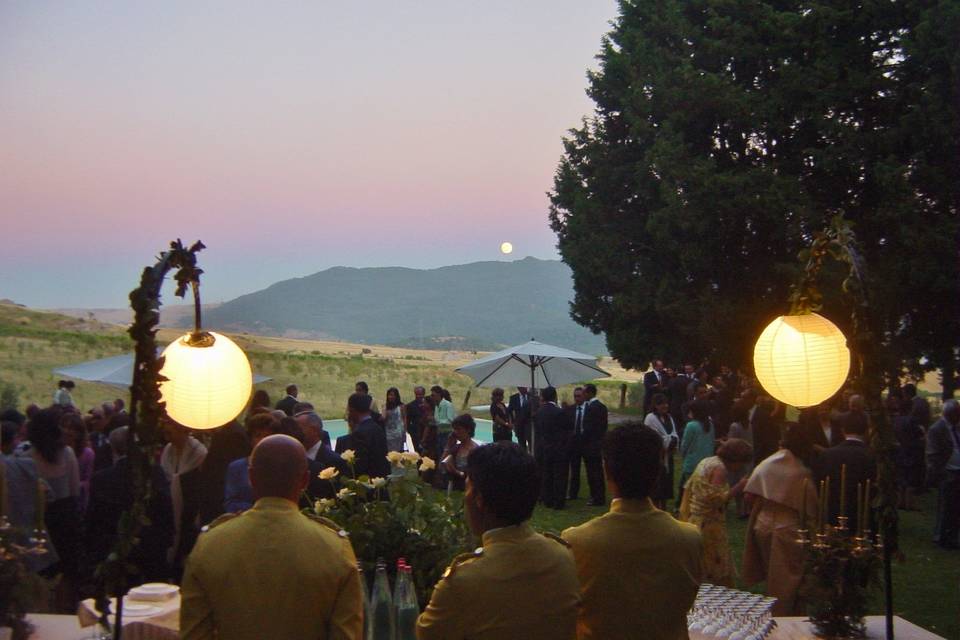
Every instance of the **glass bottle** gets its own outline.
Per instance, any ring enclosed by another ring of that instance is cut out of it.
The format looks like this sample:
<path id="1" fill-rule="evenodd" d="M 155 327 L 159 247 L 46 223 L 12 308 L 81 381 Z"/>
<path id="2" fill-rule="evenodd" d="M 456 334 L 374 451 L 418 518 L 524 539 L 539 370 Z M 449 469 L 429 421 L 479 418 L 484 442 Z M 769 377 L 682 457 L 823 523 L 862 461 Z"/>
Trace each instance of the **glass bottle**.
<path id="1" fill-rule="evenodd" d="M 386 565 L 381 557 L 377 563 L 373 589 L 370 601 L 370 624 L 367 630 L 367 640 L 395 640 L 395 620 L 391 592 L 386 570 Z"/>
<path id="2" fill-rule="evenodd" d="M 416 631 L 417 619 L 420 613 L 415 586 L 412 577 L 412 571 L 410 566 L 404 565 L 399 573 L 398 582 L 400 586 L 398 599 L 395 604 L 396 610 L 396 640 L 416 640 Z"/>

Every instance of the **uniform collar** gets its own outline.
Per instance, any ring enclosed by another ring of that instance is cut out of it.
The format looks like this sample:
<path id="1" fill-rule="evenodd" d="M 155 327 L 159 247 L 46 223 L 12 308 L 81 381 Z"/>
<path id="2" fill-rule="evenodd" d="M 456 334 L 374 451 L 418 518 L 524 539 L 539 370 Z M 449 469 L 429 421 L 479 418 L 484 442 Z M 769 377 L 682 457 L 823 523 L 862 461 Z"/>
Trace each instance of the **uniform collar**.
<path id="1" fill-rule="evenodd" d="M 276 497 L 264 497 L 257 500 L 253 508 L 254 510 L 265 511 L 299 511 L 299 505 L 284 498 Z"/>
<path id="2" fill-rule="evenodd" d="M 516 541 L 530 536 L 534 533 L 527 521 L 520 524 L 492 529 L 482 533 L 482 546 L 485 547 L 498 543 Z"/>
<path id="3" fill-rule="evenodd" d="M 656 509 L 649 497 L 641 499 L 630 499 L 616 498 L 611 501 L 610 512 L 635 513 L 644 513 Z"/>

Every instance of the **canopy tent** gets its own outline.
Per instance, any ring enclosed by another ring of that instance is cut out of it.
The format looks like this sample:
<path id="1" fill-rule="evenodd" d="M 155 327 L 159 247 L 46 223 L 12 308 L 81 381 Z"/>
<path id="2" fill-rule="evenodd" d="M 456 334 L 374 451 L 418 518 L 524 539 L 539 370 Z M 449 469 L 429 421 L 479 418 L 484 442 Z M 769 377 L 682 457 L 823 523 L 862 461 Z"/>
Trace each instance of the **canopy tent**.
<path id="1" fill-rule="evenodd" d="M 57 368 L 52 372 L 65 377 L 104 384 L 117 387 L 126 388 L 131 385 L 133 378 L 134 354 L 130 353 L 121 355 Z M 271 380 L 271 378 L 254 373 L 252 382 L 256 384 Z"/>
<path id="2" fill-rule="evenodd" d="M 470 376 L 478 387 L 501 387 L 520 386 L 532 388 L 555 387 L 566 384 L 610 376 L 607 372 L 599 368 L 595 357 L 531 340 L 530 341 L 489 355 L 456 369 L 460 373 Z"/>

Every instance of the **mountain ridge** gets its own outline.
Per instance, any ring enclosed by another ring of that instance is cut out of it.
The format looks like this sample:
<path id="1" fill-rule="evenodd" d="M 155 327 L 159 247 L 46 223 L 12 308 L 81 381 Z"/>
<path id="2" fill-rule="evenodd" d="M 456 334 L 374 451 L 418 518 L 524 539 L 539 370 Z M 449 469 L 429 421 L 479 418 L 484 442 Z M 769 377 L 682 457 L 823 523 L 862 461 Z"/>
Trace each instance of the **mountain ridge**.
<path id="1" fill-rule="evenodd" d="M 405 267 L 333 267 L 308 275 L 281 280 L 262 289 L 240 296 L 204 312 L 205 325 L 241 332 L 370 343 L 408 345 L 455 341 L 479 349 L 497 349 L 534 338 L 592 354 L 606 353 L 604 339 L 579 326 L 569 317 L 569 301 L 573 295 L 572 275 L 568 267 L 560 261 L 528 258 L 512 261 L 485 261 L 425 269 Z"/>

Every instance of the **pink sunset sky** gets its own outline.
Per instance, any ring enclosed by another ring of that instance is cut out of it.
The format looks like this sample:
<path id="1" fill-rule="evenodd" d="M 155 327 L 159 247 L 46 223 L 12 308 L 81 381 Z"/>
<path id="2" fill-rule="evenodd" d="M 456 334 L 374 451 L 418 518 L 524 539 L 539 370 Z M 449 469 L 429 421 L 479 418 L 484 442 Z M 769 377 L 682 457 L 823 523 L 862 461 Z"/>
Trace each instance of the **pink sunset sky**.
<path id="1" fill-rule="evenodd" d="M 516 257 L 556 258 L 555 239 L 547 224 L 548 192 L 562 149 L 562 136 L 593 110 L 584 90 L 603 36 L 616 14 L 615 0 L 418 0 L 414 2 L 126 2 L 9 2 L 0 4 L 0 209 L 4 241 L 0 255 L 0 297 L 37 307 L 122 307 L 141 270 L 172 238 L 203 239 L 204 301 L 216 302 L 337 265 L 432 267 L 498 258 L 502 239 L 514 243 Z"/>

